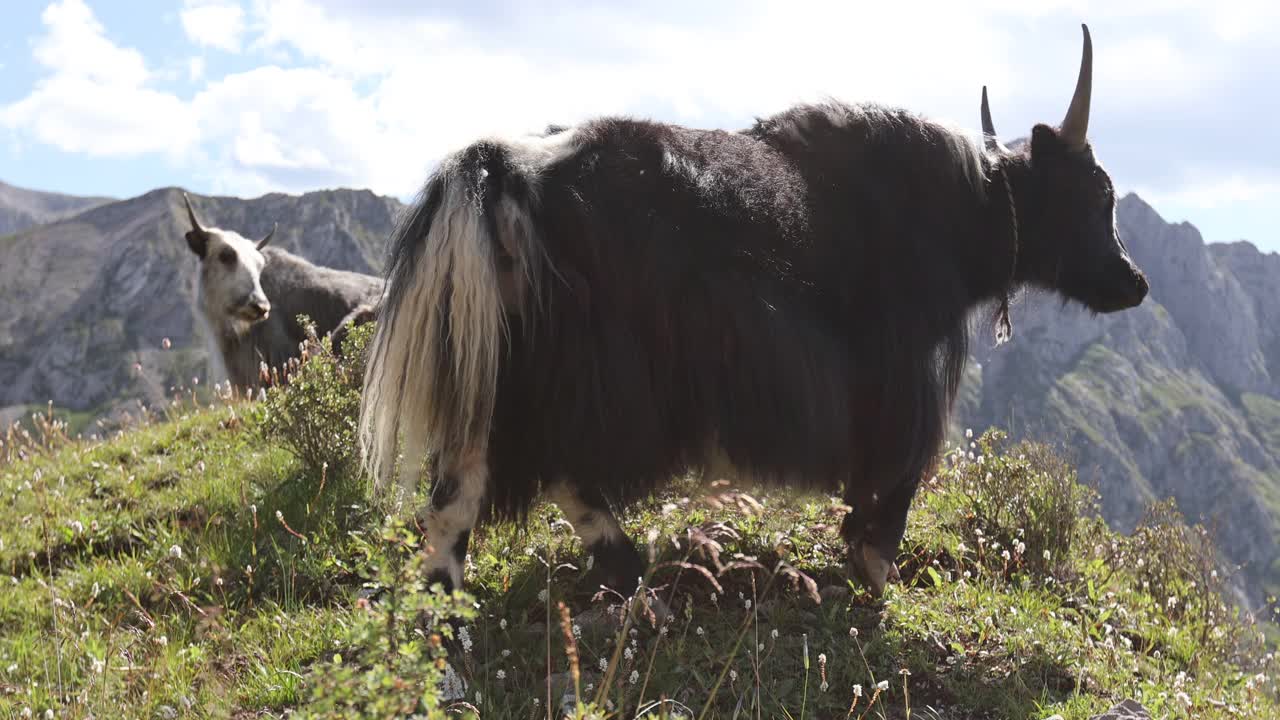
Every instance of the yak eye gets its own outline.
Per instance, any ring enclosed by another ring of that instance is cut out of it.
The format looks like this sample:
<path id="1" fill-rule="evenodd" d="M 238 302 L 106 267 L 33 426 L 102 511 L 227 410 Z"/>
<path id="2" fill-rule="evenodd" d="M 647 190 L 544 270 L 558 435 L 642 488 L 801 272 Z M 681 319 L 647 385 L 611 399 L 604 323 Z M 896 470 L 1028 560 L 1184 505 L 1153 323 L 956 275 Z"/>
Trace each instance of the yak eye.
<path id="1" fill-rule="evenodd" d="M 225 265 L 230 266 L 234 264 L 236 257 L 235 252 L 227 247 L 220 252 L 218 258 Z"/>

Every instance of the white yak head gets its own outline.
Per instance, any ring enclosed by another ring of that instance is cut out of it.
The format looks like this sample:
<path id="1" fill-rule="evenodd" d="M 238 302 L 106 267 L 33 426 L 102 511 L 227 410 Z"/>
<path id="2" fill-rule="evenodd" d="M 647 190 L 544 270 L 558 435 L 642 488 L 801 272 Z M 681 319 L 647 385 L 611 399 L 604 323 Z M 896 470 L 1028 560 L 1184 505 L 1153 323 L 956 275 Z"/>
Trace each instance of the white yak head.
<path id="1" fill-rule="evenodd" d="M 200 259 L 199 292 L 201 308 L 208 322 L 221 334 L 241 336 L 255 324 L 264 321 L 269 316 L 271 305 L 262 288 L 260 280 L 266 260 L 261 251 L 274 235 L 275 228 L 256 244 L 235 232 L 212 227 L 202 227 L 185 192 L 183 197 L 192 227 L 185 235 L 189 248 Z"/>

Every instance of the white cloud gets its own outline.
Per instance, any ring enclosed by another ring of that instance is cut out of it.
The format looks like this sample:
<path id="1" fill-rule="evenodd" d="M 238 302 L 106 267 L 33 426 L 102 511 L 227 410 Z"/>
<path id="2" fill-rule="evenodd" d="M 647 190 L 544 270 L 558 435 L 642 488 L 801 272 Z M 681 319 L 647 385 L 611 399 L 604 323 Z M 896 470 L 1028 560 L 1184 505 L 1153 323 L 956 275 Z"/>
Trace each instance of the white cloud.
<path id="1" fill-rule="evenodd" d="M 107 38 L 103 26 L 98 22 L 91 9 L 81 0 L 65 0 L 47 6 L 41 18 L 48 31 L 34 45 L 34 57 L 38 62 L 65 77 L 73 77 L 111 84 L 134 86 L 144 83 L 148 75 L 143 57 L 136 49 L 118 47 Z"/>
<path id="2" fill-rule="evenodd" d="M 326 0 L 188 1 L 181 13 L 182 28 L 196 45 L 243 53 L 257 67 L 220 76 L 204 57 L 149 58 L 113 42 L 82 0 L 60 0 L 45 10 L 45 32 L 33 45 L 36 58 L 48 71 L 27 97 L 0 110 L 0 124 L 65 150 L 97 154 L 167 153 L 222 192 L 241 194 L 345 185 L 405 196 L 415 190 L 441 155 L 483 134 L 528 132 L 601 114 L 622 113 L 701 126 L 739 127 L 797 101 L 834 97 L 899 104 L 974 129 L 980 87 L 990 85 L 997 126 L 1009 137 L 1025 134 L 1033 121 L 1057 121 L 1069 99 L 1080 50 L 1079 19 L 1088 19 L 1097 48 L 1095 108 L 1113 118 L 1161 111 L 1174 122 L 1197 95 L 1239 75 L 1223 43 L 1261 43 L 1280 29 L 1280 13 L 1267 3 L 1226 0 L 1208 7 L 1190 0 L 1052 0 L 1046 3 L 993 0 L 980 9 L 962 3 L 864 4 L 840 2 L 781 5 L 747 0 L 715 6 L 681 0 L 650 0 L 643 5 L 503 5 L 501 10 L 469 7 L 442 17 L 428 5 L 358 4 Z M 185 64 L 186 78 L 200 87 L 189 100 L 167 92 L 154 67 L 171 67 L 179 80 Z M 1245 190 L 1228 182 L 1204 196 L 1224 198 Z"/>
<path id="3" fill-rule="evenodd" d="M 239 52 L 241 37 L 245 30 L 245 13 L 238 3 L 221 0 L 187 0 L 184 10 L 180 14 L 180 20 L 187 37 L 198 45 L 211 47 L 230 52 Z"/>
<path id="4" fill-rule="evenodd" d="M 66 151 L 98 155 L 130 155 L 142 153 L 181 154 L 196 141 L 196 129 L 186 105 L 173 96 L 147 87 L 150 75 L 140 52 L 118 46 L 106 37 L 104 29 L 82 0 L 65 0 L 49 5 L 41 17 L 47 31 L 34 43 L 34 58 L 50 72 L 27 96 L 0 109 L 0 124 L 30 134 L 40 141 Z"/>

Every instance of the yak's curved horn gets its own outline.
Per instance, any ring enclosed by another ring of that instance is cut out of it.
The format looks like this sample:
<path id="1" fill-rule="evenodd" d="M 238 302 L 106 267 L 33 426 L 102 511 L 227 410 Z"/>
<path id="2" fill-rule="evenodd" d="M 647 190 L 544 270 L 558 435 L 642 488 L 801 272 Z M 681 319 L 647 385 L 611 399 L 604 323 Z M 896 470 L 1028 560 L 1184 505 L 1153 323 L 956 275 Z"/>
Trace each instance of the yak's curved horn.
<path id="1" fill-rule="evenodd" d="M 1089 120 L 1092 82 L 1092 45 L 1087 25 L 1082 24 L 1083 36 L 1083 49 L 1077 84 L 1072 100 L 1061 127 L 1061 137 L 1071 147 L 1081 147 L 1085 144 Z"/>
<path id="2" fill-rule="evenodd" d="M 183 192 L 184 201 L 193 229 L 204 234 L 205 231 L 198 220 L 186 192 Z"/>
<path id="3" fill-rule="evenodd" d="M 273 237 L 278 227 L 278 223 L 273 223 L 273 228 L 262 240 L 257 243 L 256 248 L 259 250 L 263 249 Z"/>
<path id="4" fill-rule="evenodd" d="M 993 124 L 988 101 L 987 89 L 985 84 L 982 89 L 981 106 L 981 122 L 985 145 L 988 150 L 994 152 L 1004 152 L 1008 149 L 999 141 Z"/>

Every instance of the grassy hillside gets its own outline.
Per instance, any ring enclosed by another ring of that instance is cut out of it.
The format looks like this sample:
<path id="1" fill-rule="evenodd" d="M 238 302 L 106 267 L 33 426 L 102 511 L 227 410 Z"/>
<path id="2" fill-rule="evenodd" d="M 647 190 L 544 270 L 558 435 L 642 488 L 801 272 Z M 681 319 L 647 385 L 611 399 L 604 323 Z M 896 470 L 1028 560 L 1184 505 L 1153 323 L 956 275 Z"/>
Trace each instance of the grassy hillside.
<path id="1" fill-rule="evenodd" d="M 1085 718 L 1128 696 L 1139 700 L 1158 717 L 1278 717 L 1277 664 L 1255 624 L 1226 607 L 1217 593 L 1226 576 L 1212 565 L 1205 536 L 1159 505 L 1131 537 L 1110 533 L 1071 470 L 1040 445 L 1006 446 L 997 432 L 949 450 L 938 474 L 919 494 L 899 563 L 904 578 L 878 602 L 844 582 L 835 499 L 685 480 L 625 514 L 624 525 L 657 559 L 645 583 L 657 601 L 623 606 L 617 597 L 597 593 L 588 580 L 591 563 L 553 505 L 539 506 L 526 530 L 494 525 L 477 533 L 467 565 L 469 597 L 446 600 L 424 592 L 413 568 L 420 536 L 369 504 L 365 486 L 348 469 L 354 372 L 321 355 L 308 361 L 287 392 L 274 391 L 266 402 L 184 402 L 149 424 L 100 443 L 67 441 L 54 423 L 4 438 L 0 458 L 0 716 L 55 717 L 386 717 L 474 712 L 485 718 L 531 718 L 566 704 L 584 717 L 760 717 Z M 446 667 L 467 684 L 461 700 L 440 697 Z M 436 619 L 447 613 L 461 619 L 457 635 Z"/>

